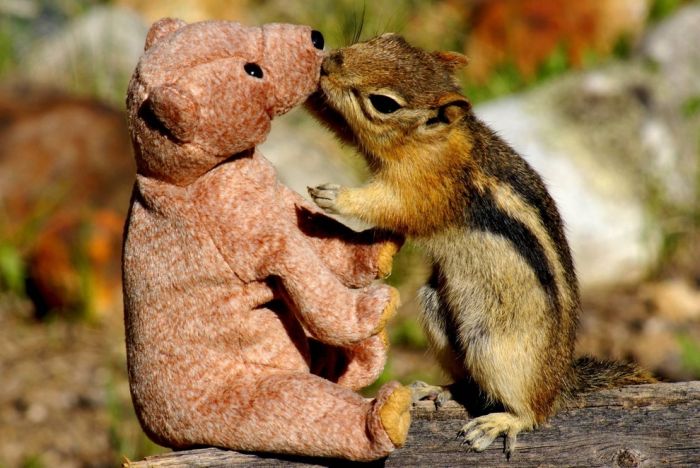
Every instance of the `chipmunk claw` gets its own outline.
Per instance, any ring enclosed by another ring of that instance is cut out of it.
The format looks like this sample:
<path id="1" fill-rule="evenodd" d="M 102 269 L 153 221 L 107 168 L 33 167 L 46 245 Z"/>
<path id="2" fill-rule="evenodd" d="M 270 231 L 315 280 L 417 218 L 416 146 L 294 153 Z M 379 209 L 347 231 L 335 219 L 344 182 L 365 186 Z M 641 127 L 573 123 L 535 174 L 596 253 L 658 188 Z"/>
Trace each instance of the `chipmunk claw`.
<path id="1" fill-rule="evenodd" d="M 327 183 L 314 187 L 307 187 L 308 192 L 314 202 L 318 206 L 324 210 L 331 213 L 338 213 L 336 205 L 341 186 L 337 184 Z"/>

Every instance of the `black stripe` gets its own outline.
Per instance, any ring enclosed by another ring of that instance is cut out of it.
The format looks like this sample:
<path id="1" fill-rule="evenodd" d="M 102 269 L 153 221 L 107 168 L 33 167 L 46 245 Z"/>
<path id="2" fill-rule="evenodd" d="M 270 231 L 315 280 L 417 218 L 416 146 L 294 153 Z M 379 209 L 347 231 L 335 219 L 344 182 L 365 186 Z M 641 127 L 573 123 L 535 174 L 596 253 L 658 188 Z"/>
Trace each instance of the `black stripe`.
<path id="1" fill-rule="evenodd" d="M 566 279 L 570 287 L 576 288 L 576 282 L 573 262 L 566 238 L 563 231 L 563 223 L 554 202 L 546 192 L 541 180 L 534 181 L 530 178 L 524 178 L 517 173 L 521 171 L 503 171 L 499 174 L 495 174 L 496 178 L 506 184 L 531 206 L 537 209 L 543 227 L 552 240 L 557 252 L 559 259 L 563 266 L 566 273 Z"/>
<path id="2" fill-rule="evenodd" d="M 472 154 L 479 159 L 478 163 L 481 169 L 488 175 L 508 186 L 526 202 L 537 210 L 543 226 L 553 243 L 560 261 L 564 269 L 567 283 L 573 294 L 577 296 L 578 288 L 572 256 L 564 232 L 563 224 L 555 203 L 547 191 L 545 184 L 535 170 L 505 142 L 477 118 L 473 117 L 466 122 L 473 134 L 483 136 L 475 140 Z"/>
<path id="3" fill-rule="evenodd" d="M 445 292 L 445 279 L 438 265 L 434 263 L 431 277 L 426 285 L 435 291 L 438 303 L 436 309 L 432 309 L 428 307 L 423 311 L 429 318 L 439 329 L 443 330 L 448 340 L 450 347 L 460 360 L 464 361 L 466 355 L 465 344 L 459 337 L 459 326 L 456 319 L 456 316 L 443 299 Z"/>
<path id="4" fill-rule="evenodd" d="M 499 236 L 508 240 L 515 250 L 528 264 L 535 274 L 541 286 L 550 300 L 554 310 L 559 314 L 561 313 L 558 289 L 555 277 L 542 245 L 533 233 L 521 222 L 513 218 L 497 206 L 490 193 L 479 194 L 474 192 L 468 210 L 469 224 L 471 228 Z"/>

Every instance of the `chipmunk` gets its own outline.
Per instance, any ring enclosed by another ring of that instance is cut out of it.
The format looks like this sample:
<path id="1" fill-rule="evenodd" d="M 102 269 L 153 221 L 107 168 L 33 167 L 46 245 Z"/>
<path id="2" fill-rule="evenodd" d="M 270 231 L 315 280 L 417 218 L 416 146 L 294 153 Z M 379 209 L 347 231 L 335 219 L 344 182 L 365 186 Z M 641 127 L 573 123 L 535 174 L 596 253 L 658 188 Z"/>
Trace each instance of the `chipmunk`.
<path id="1" fill-rule="evenodd" d="M 319 91 L 307 101 L 306 108 L 345 142 L 355 146 L 366 160 L 372 175 L 368 184 L 357 189 L 328 184 L 308 189 L 317 205 L 329 212 L 351 217 L 411 237 L 423 248 L 432 263 L 432 277 L 418 292 L 423 306 L 421 321 L 436 359 L 456 383 L 474 383 L 488 403 L 500 405 L 504 409 L 472 419 L 459 433 L 472 451 L 484 451 L 498 435 L 505 434 L 505 453 L 511 456 L 518 432 L 535 428 L 552 416 L 561 405 L 583 391 L 655 381 L 650 374 L 634 365 L 572 357 L 580 307 L 578 283 L 560 215 L 540 176 L 504 141 L 475 116 L 455 77 L 456 70 L 466 64 L 466 56 L 452 52 L 428 52 L 413 46 L 399 35 L 388 34 L 329 53 L 323 61 Z M 417 385 L 417 394 L 432 393 L 434 387 Z"/>

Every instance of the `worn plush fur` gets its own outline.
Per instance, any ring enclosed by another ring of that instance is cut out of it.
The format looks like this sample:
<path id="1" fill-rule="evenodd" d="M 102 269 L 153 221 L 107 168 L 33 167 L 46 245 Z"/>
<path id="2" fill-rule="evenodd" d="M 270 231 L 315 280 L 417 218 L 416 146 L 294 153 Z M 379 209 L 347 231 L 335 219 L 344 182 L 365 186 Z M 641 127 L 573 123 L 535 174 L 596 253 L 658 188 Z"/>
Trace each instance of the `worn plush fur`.
<path id="1" fill-rule="evenodd" d="M 134 405 L 144 430 L 158 443 L 177 448 L 205 444 L 247 450 L 371 460 L 385 456 L 404 442 L 409 423 L 410 392 L 396 383 L 384 385 L 375 400 L 367 400 L 352 391 L 375 381 L 385 364 L 387 343 L 382 329 L 396 308 L 397 294 L 391 287 L 370 283 L 388 273 L 397 245 L 391 237 L 374 231 L 356 233 L 327 217 L 277 180 L 273 166 L 254 148 L 266 138 L 271 119 L 303 101 L 317 86 L 323 53 L 312 42 L 309 27 L 278 24 L 250 27 L 222 21 L 187 24 L 179 20 L 163 19 L 153 25 L 147 37 L 145 51 L 132 77 L 127 96 L 128 117 L 137 163 L 137 175 L 125 236 L 123 264 L 128 371 Z"/>

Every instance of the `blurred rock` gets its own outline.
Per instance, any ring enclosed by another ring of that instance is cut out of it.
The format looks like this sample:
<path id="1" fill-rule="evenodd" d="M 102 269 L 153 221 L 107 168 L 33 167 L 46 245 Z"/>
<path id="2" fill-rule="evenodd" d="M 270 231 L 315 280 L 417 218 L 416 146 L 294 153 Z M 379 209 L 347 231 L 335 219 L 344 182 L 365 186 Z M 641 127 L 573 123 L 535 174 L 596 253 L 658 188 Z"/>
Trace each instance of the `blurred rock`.
<path id="1" fill-rule="evenodd" d="M 645 301 L 649 307 L 653 308 L 658 316 L 672 323 L 682 323 L 688 321 L 700 321 L 700 291 L 686 280 L 675 278 L 659 282 L 644 284 L 640 289 L 640 298 Z"/>
<path id="2" fill-rule="evenodd" d="M 297 109 L 284 116 L 280 117 L 273 121 L 271 133 L 260 148 L 265 157 L 271 161 L 276 168 L 283 183 L 308 198 L 307 187 L 311 187 L 327 182 L 332 182 L 347 185 L 353 185 L 359 182 L 358 175 L 354 173 L 338 148 L 339 144 L 332 134 L 308 116 L 302 113 L 302 109 Z"/>
<path id="3" fill-rule="evenodd" d="M 357 155 L 358 170 L 353 171 L 352 163 L 339 148 L 339 144 L 333 135 L 300 109 L 296 109 L 288 114 L 273 120 L 272 129 L 267 139 L 260 147 L 263 154 L 276 168 L 281 181 L 307 199 L 309 199 L 307 188 L 330 182 L 353 186 L 359 185 L 361 179 L 359 167 L 360 159 Z M 343 222 L 357 230 L 367 227 L 357 220 L 349 219 L 342 219 Z"/>
<path id="4" fill-rule="evenodd" d="M 492 0 L 476 3 L 470 14 L 469 34 L 465 52 L 472 62 L 465 72 L 470 79 L 482 83 L 486 82 L 496 68 L 513 64 L 526 79 L 532 79 L 559 48 L 568 63 L 577 67 L 582 65 L 585 53 L 594 53 L 600 56 L 607 56 L 622 40 L 632 43 L 639 37 L 646 23 L 650 4 L 650 0 L 603 0 L 572 2 L 563 2 L 559 0 Z"/>
<path id="5" fill-rule="evenodd" d="M 143 48 L 148 26 L 136 13 L 130 10 L 116 7 L 101 6 L 92 8 L 86 13 L 77 17 L 60 30 L 46 37 L 40 39 L 30 47 L 20 62 L 17 79 L 25 83 L 48 86 L 69 90 L 77 94 L 93 96 L 123 106 L 127 84 Z"/>
<path id="6" fill-rule="evenodd" d="M 147 1 L 137 0 L 115 0 L 116 4 L 128 7 L 144 15 L 148 21 L 153 22 L 164 17 L 177 17 L 189 22 L 217 19 L 240 21 L 249 13 L 250 0 L 201 0 L 194 2 L 190 0 L 151 0 Z M 262 5 L 256 4 L 257 9 Z"/>
<path id="7" fill-rule="evenodd" d="M 590 291 L 583 299 L 583 309 L 576 347 L 577 354 L 592 355 L 602 359 L 612 359 L 636 362 L 653 373 L 658 377 L 672 381 L 694 380 L 700 376 L 700 368 L 697 363 L 700 340 L 700 316 L 698 312 L 700 305 L 700 290 L 679 278 L 658 282 L 642 284 L 638 286 Z"/>
<path id="8" fill-rule="evenodd" d="M 681 102 L 690 96 L 700 96 L 700 53 L 697 48 L 700 43 L 700 4 L 691 5 L 681 9 L 672 16 L 647 34 L 643 42 L 641 54 L 646 58 L 651 61 L 659 68 L 659 72 L 664 78 L 667 86 L 666 90 L 673 98 Z"/>
<path id="9" fill-rule="evenodd" d="M 596 71 L 568 75 L 548 83 L 530 92 L 494 101 L 477 107 L 476 113 L 514 146 L 543 176 L 562 213 L 583 287 L 634 282 L 647 274 L 658 259 L 669 216 L 676 209 L 691 208 L 696 201 L 697 139 L 700 128 L 699 116 L 685 115 L 682 103 L 697 98 L 697 82 L 700 48 L 686 46 L 678 60 L 666 60 L 661 52 L 654 52 L 661 62 L 671 66 L 649 67 L 647 63 L 650 52 L 645 52 L 624 63 L 613 64 Z M 669 19 L 650 34 L 645 43 L 647 51 L 663 49 L 677 37 L 675 22 L 693 23 L 698 7 L 688 7 Z M 695 83 L 679 89 L 681 76 L 695 77 Z"/>
<path id="10" fill-rule="evenodd" d="M 54 309 L 104 313 L 120 308 L 120 251 L 123 222 L 128 206 L 135 167 L 123 113 L 96 101 L 68 96 L 64 94 L 35 88 L 0 89 L 0 203 L 0 244 L 15 249 L 24 260 L 27 292 L 34 301 L 38 314 L 42 315 Z"/>

